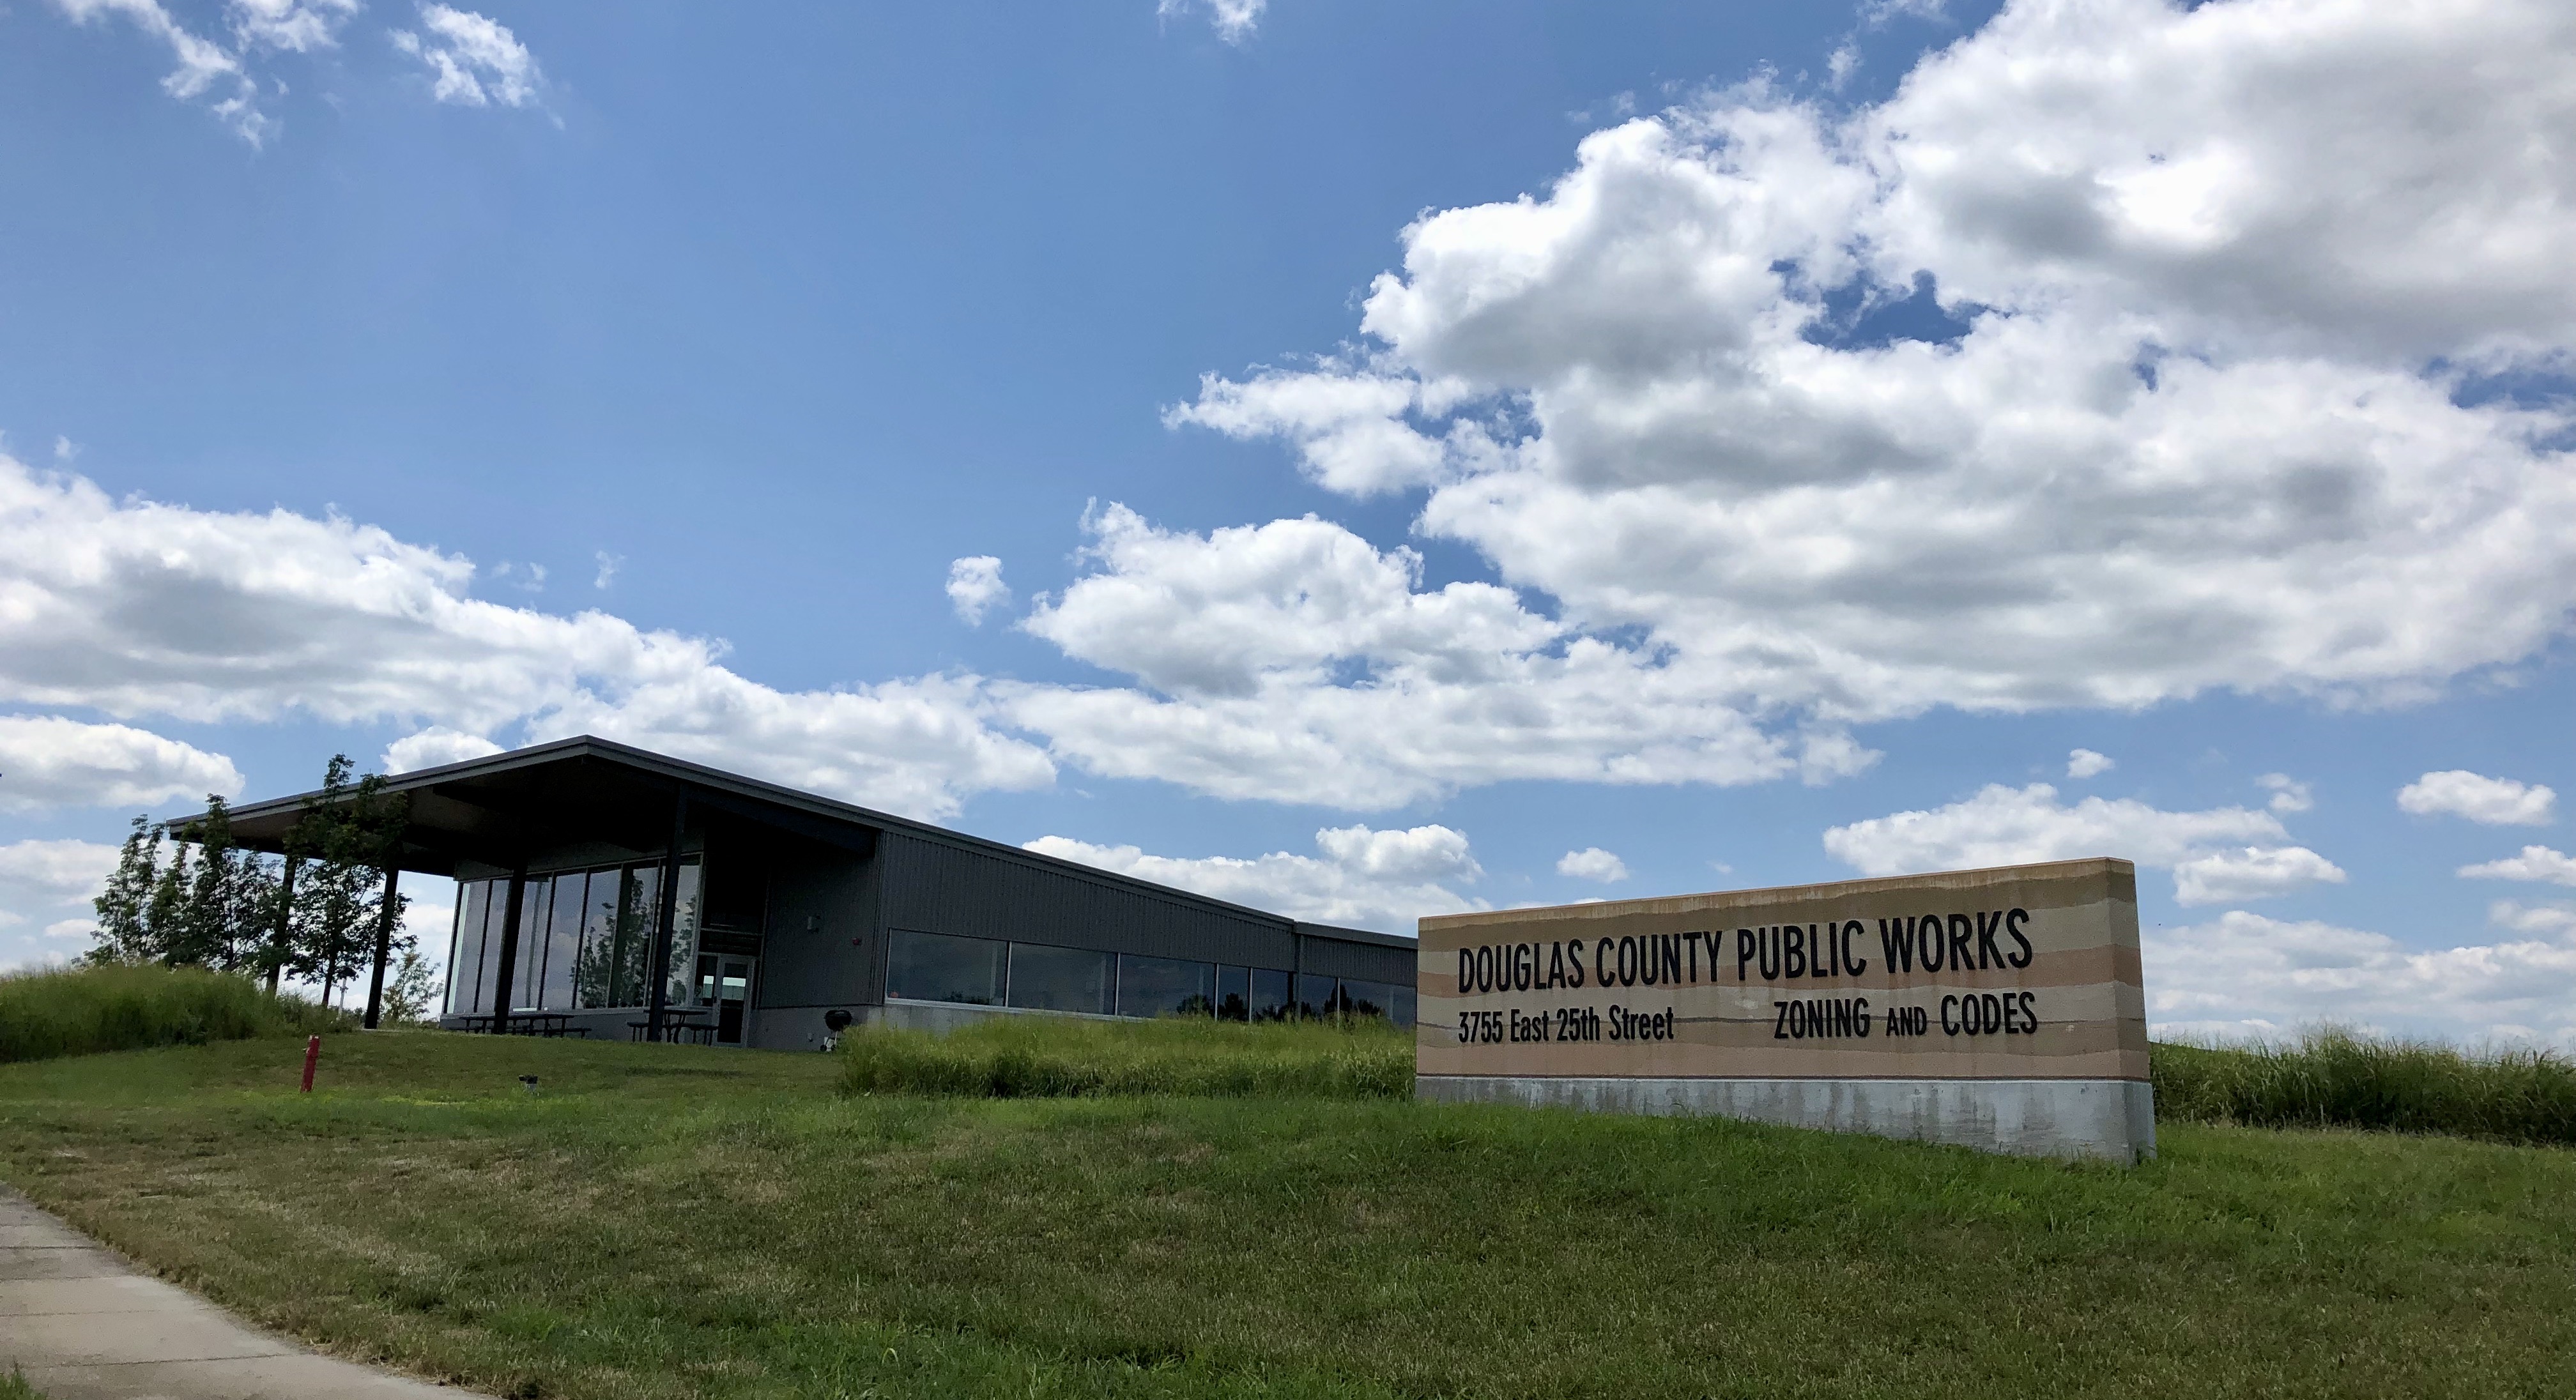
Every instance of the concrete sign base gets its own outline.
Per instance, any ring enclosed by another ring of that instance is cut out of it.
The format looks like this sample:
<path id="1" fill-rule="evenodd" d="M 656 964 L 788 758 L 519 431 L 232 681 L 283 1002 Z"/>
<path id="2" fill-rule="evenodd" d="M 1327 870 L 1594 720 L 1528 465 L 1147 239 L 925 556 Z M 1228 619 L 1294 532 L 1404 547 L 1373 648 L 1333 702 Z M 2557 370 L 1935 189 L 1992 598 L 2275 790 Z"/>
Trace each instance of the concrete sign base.
<path id="1" fill-rule="evenodd" d="M 2148 1083 L 2134 1080 L 2024 1080 L 1627 1078 L 1418 1076 L 1417 1098 L 1447 1102 L 1483 1102 L 1662 1115 L 1710 1115 L 1956 1145 L 2012 1154 L 2102 1159 L 2129 1166 L 2155 1155 L 2153 1101 Z"/>

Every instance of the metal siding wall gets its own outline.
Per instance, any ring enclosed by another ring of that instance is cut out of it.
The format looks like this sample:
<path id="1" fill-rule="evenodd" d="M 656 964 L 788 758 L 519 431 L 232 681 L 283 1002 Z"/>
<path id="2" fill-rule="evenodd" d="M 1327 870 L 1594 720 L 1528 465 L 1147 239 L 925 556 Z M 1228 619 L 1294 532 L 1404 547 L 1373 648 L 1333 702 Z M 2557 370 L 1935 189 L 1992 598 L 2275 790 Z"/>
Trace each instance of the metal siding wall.
<path id="1" fill-rule="evenodd" d="M 1394 948 L 1335 939 L 1326 934 L 1308 933 L 1305 938 L 1305 971 L 1311 974 L 1338 976 L 1408 986 L 1416 984 L 1419 956 L 1413 948 Z"/>
<path id="2" fill-rule="evenodd" d="M 761 1008 L 859 1006 L 880 1001 L 879 928 L 875 915 L 878 878 L 873 861 L 850 853 L 803 846 L 772 853 L 756 1005 Z M 820 927 L 806 928 L 809 915 Z"/>
<path id="3" fill-rule="evenodd" d="M 885 927 L 1283 969 L 1291 967 L 1290 924 L 1286 919 L 1259 920 L 970 849 L 963 849 L 888 831 L 878 845 Z"/>

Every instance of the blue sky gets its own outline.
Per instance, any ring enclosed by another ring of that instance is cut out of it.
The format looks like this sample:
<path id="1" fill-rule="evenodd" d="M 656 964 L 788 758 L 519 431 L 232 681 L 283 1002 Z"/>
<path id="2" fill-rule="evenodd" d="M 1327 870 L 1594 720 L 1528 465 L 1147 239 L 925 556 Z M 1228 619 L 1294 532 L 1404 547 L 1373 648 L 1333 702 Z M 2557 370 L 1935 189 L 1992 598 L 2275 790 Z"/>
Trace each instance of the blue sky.
<path id="1" fill-rule="evenodd" d="M 2436 16 L 2358 16 L 2292 0 L 2054 6 L 1322 4 L 855 7 L 432 7 L 342 0 L 31 0 L 0 14 L 0 532 L 0 962 L 76 953 L 88 883 L 131 812 L 303 789 L 331 751 L 401 767 L 586 729 L 1294 913 L 1403 929 L 1415 914 L 2101 853 L 2138 858 L 2159 1024 L 2233 1034 L 2335 1018 L 2412 1033 L 2576 1041 L 2576 914 L 2566 906 L 2567 612 L 2576 602 L 2569 270 L 2570 22 L 2547 6 L 2459 2 Z"/>

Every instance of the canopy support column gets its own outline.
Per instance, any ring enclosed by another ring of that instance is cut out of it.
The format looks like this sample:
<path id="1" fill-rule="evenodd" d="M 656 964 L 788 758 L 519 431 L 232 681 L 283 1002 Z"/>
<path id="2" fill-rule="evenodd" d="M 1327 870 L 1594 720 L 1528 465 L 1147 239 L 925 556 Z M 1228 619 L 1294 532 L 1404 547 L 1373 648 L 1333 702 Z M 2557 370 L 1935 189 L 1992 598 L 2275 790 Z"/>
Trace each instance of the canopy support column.
<path id="1" fill-rule="evenodd" d="M 492 1034 L 506 1034 L 514 991 L 521 931 L 526 875 L 526 865 L 522 863 L 513 868 L 507 884 L 507 905 L 504 916 L 500 957 L 494 988 Z"/>
<path id="2" fill-rule="evenodd" d="M 291 849 L 284 859 L 278 896 L 277 917 L 266 962 L 266 990 L 273 996 L 279 992 L 282 970 L 292 951 L 292 931 L 295 895 L 294 890 L 299 858 Z"/>
<path id="3" fill-rule="evenodd" d="M 659 883 L 656 934 L 650 961 L 652 980 L 648 1017 L 647 1038 L 658 1041 L 664 1037 L 670 974 L 670 953 L 676 929 L 677 888 L 688 810 L 688 796 L 684 790 L 673 797 L 672 821 Z"/>
<path id="4" fill-rule="evenodd" d="M 374 951 L 370 989 L 363 1027 L 372 1030 L 380 1027 L 385 977 L 393 932 L 400 906 L 398 888 L 399 866 L 388 863 L 385 872 Z"/>

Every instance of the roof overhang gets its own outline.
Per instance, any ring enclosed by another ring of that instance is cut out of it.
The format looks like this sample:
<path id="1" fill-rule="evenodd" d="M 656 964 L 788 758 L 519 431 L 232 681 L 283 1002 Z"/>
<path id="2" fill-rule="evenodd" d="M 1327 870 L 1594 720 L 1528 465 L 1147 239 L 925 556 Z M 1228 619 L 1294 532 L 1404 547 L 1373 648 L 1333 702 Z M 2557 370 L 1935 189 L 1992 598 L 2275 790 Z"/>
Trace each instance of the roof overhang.
<path id="1" fill-rule="evenodd" d="M 581 843 L 606 843 L 641 852 L 662 851 L 670 838 L 676 800 L 685 796 L 697 810 L 726 812 L 831 845 L 864 851 L 877 830 L 900 819 L 597 738 L 585 736 L 388 777 L 382 791 L 407 805 L 399 862 L 405 871 L 452 875 L 463 862 L 510 869 L 550 849 Z M 321 804 L 321 793 L 311 792 L 234 807 L 228 814 L 236 841 L 250 849 L 281 853 L 298 820 Z"/>
<path id="2" fill-rule="evenodd" d="M 600 841 L 641 853 L 661 852 L 671 839 L 675 804 L 685 796 L 693 813 L 720 813 L 849 851 L 868 852 L 880 831 L 898 831 L 1172 899 L 1288 925 L 1281 916 L 598 738 L 582 736 L 388 777 L 382 791 L 408 800 L 399 863 L 404 871 L 452 876 L 465 864 L 512 870 L 553 849 Z M 233 807 L 229 814 L 235 840 L 252 849 L 281 854 L 296 822 L 321 802 L 317 791 Z M 1298 922 L 1297 932 L 1393 946 L 1414 946 L 1410 937 Z"/>

